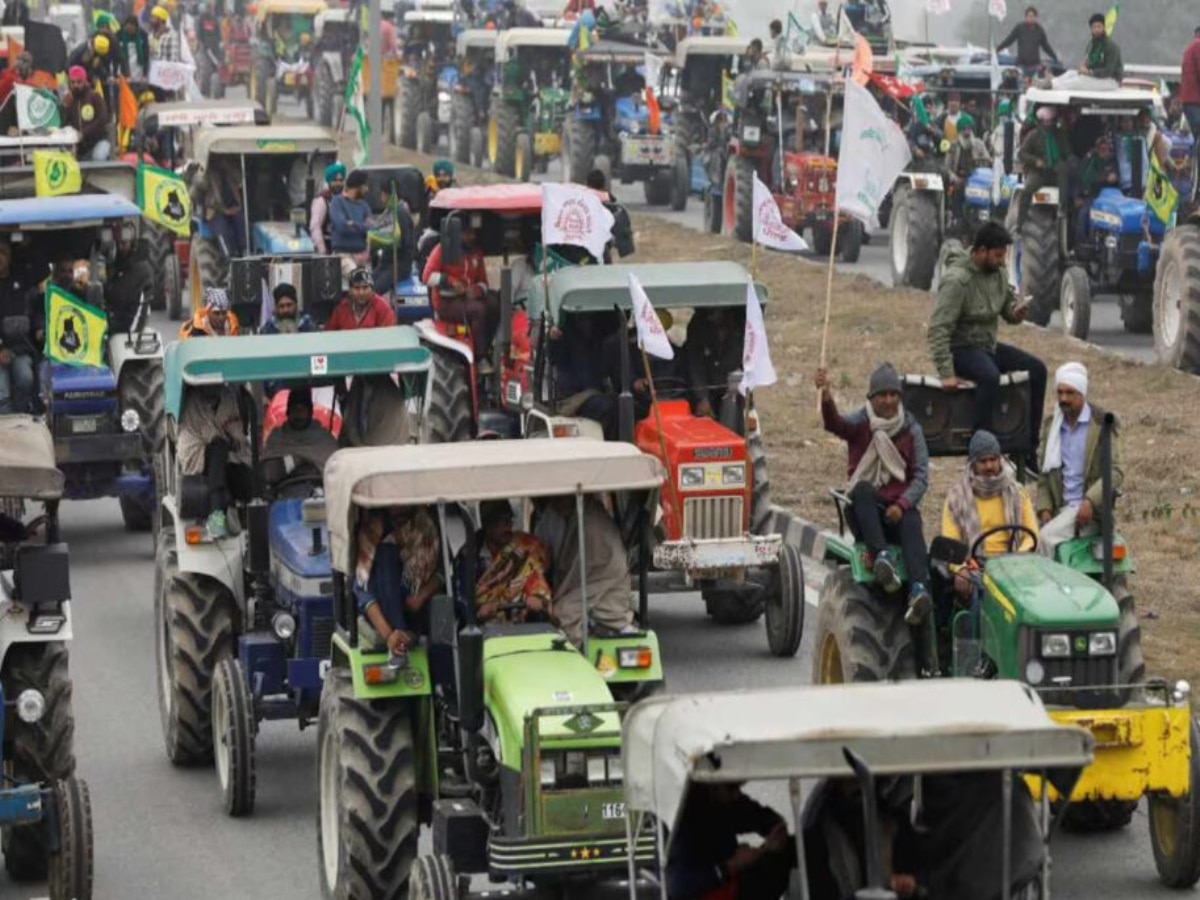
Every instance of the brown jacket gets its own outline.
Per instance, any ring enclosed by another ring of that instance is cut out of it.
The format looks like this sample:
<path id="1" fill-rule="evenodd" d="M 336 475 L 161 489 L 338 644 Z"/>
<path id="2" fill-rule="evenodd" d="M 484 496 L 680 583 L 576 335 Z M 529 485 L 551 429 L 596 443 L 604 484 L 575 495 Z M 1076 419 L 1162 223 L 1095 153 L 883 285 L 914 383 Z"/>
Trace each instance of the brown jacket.
<path id="1" fill-rule="evenodd" d="M 1099 512 L 1103 511 L 1101 456 L 1099 450 L 1102 423 L 1107 412 L 1093 404 L 1085 444 L 1085 498 L 1090 500 L 1094 509 Z M 1036 509 L 1038 513 L 1047 511 L 1054 515 L 1065 507 L 1063 472 L 1060 468 L 1039 475 L 1037 489 Z M 1112 436 L 1112 483 L 1114 495 L 1120 492 L 1123 482 L 1122 457 L 1118 424 L 1114 421 Z M 1044 460 L 1049 432 L 1053 418 L 1049 417 L 1043 423 L 1039 461 Z"/>

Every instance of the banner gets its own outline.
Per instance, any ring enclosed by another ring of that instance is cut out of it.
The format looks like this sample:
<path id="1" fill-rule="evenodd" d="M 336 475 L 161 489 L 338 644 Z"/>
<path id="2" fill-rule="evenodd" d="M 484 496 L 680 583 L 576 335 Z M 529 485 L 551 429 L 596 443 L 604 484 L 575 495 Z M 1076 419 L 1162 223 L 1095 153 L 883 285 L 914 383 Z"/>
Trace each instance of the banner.
<path id="1" fill-rule="evenodd" d="M 1119 15 L 1119 4 L 1115 4 L 1105 13 L 1105 25 L 1106 35 L 1111 36 L 1117 23 Z"/>
<path id="2" fill-rule="evenodd" d="M 777 203 L 766 186 L 755 173 L 752 192 L 753 216 L 753 242 L 768 248 L 789 252 L 807 251 L 809 247 L 803 239 L 783 223 Z"/>
<path id="3" fill-rule="evenodd" d="M 770 356 L 767 334 L 762 310 L 753 279 L 747 285 L 743 358 L 743 375 L 738 391 L 744 396 L 749 391 L 761 386 L 768 386 L 775 383 L 777 378 Z"/>
<path id="4" fill-rule="evenodd" d="M 363 49 L 360 45 L 355 55 L 347 81 L 344 99 L 345 117 L 354 124 L 357 144 L 353 157 L 354 165 L 362 165 L 367 161 L 370 130 L 366 110 L 363 77 Z"/>
<path id="5" fill-rule="evenodd" d="M 995 18 L 1002 21 L 1007 15 L 1007 7 L 1006 0 L 988 0 L 988 13 Z"/>
<path id="6" fill-rule="evenodd" d="M 674 359 L 674 352 L 663 326 L 642 286 L 634 274 L 629 273 L 629 287 L 631 295 L 633 316 L 637 332 L 639 347 L 648 354 L 664 360 Z"/>
<path id="7" fill-rule="evenodd" d="M 56 96 L 50 91 L 18 83 L 14 89 L 13 97 L 17 107 L 17 122 L 19 131 L 26 132 L 44 129 L 52 129 L 61 127 L 61 118 Z"/>
<path id="8" fill-rule="evenodd" d="M 78 193 L 82 187 L 82 177 L 78 162 L 72 153 L 66 151 L 50 150 L 35 150 L 32 155 L 36 197 L 48 197 Z"/>
<path id="9" fill-rule="evenodd" d="M 171 171 L 142 163 L 138 168 L 137 179 L 137 204 L 145 218 L 182 237 L 188 237 L 191 232 L 191 201 L 189 192 L 183 179 Z"/>
<path id="10" fill-rule="evenodd" d="M 594 192 L 581 186 L 568 184 L 542 183 L 542 240 L 547 245 L 569 245 L 583 247 L 598 261 L 602 261 L 605 247 L 610 239 L 615 218 Z"/>
<path id="11" fill-rule="evenodd" d="M 81 366 L 102 366 L 104 345 L 107 326 L 107 314 L 47 281 L 45 307 L 46 333 L 45 355 L 50 361 Z"/>
<path id="12" fill-rule="evenodd" d="M 846 83 L 843 126 L 836 191 L 836 207 L 872 226 L 878 224 L 878 208 L 910 161 L 911 155 L 906 137 L 898 125 L 884 113 L 867 89 L 851 81 Z"/>
<path id="13" fill-rule="evenodd" d="M 151 60 L 148 78 L 150 85 L 165 91 L 187 91 L 189 83 L 193 83 L 194 66 L 187 63 L 162 60 Z"/>
<path id="14" fill-rule="evenodd" d="M 1169 227 L 1179 199 L 1178 191 L 1162 168 L 1152 149 L 1149 155 L 1149 171 L 1144 198 L 1149 207 L 1160 221 Z"/>

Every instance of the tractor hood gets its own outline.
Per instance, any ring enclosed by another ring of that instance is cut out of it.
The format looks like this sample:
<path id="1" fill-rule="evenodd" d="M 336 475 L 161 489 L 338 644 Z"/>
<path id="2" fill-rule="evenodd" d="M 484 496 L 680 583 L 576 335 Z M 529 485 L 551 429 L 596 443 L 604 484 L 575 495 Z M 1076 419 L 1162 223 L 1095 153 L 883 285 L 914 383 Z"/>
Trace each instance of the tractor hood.
<path id="1" fill-rule="evenodd" d="M 1148 206 L 1144 200 L 1127 197 L 1117 188 L 1103 188 L 1093 203 L 1090 214 L 1091 225 L 1098 230 L 1113 234 L 1142 236 L 1143 231 L 1143 220 L 1148 214 Z M 1157 235 L 1164 234 L 1164 225 L 1155 215 L 1149 215 L 1150 233 Z"/>
<path id="2" fill-rule="evenodd" d="M 637 102 L 634 97 L 620 97 L 615 102 L 615 113 L 618 126 L 623 128 L 626 122 L 635 122 L 641 125 L 647 124 L 649 119 L 649 112 L 646 106 Z"/>
<path id="3" fill-rule="evenodd" d="M 315 247 L 307 231 L 297 235 L 296 225 L 290 222 L 255 222 L 252 229 L 252 239 L 253 249 L 260 254 L 298 255 L 297 254 L 314 254 Z"/>
<path id="4" fill-rule="evenodd" d="M 1014 554 L 988 560 L 985 570 L 989 590 L 1006 610 L 1014 612 L 1019 622 L 1033 626 L 1096 627 L 1117 624 L 1119 619 L 1118 606 L 1111 594 L 1096 580 L 1036 554 Z"/>
<path id="5" fill-rule="evenodd" d="M 992 169 L 984 167 L 978 167 L 972 171 L 968 177 L 965 192 L 965 198 L 971 206 L 990 207 L 993 188 L 994 174 Z"/>
<path id="6" fill-rule="evenodd" d="M 519 768 L 525 720 L 536 710 L 558 707 L 573 708 L 582 706 L 613 703 L 613 699 L 603 677 L 569 643 L 564 646 L 561 632 L 549 631 L 544 633 L 488 637 L 484 646 L 484 672 L 486 705 L 499 734 L 502 760 L 508 767 Z M 595 731 L 610 734 L 607 739 L 589 738 L 588 734 L 577 734 L 563 725 L 574 713 L 568 712 L 561 716 L 547 716 L 540 719 L 539 729 L 542 741 L 562 746 L 618 746 L 620 724 L 616 712 L 599 714 L 600 725 Z M 557 642 L 563 649 L 554 649 Z"/>
<path id="7" fill-rule="evenodd" d="M 69 400 L 84 399 L 95 399 L 116 393 L 116 381 L 112 372 L 108 367 L 80 366 L 57 363 L 52 363 L 52 388 L 54 396 Z"/>
<path id="8" fill-rule="evenodd" d="M 329 536 L 324 522 L 312 523 L 303 521 L 303 499 L 288 499 L 275 501 L 270 508 L 269 537 L 272 558 L 278 565 L 299 578 L 332 578 L 332 568 L 329 547 Z M 313 554 L 312 528 L 321 527 L 321 552 Z"/>

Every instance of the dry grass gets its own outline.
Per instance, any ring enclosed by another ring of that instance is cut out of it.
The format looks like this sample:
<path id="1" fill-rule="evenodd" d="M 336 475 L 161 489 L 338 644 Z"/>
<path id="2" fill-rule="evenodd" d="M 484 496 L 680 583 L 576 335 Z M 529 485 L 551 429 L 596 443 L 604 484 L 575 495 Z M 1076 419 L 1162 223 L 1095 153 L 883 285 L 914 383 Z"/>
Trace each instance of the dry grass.
<path id="1" fill-rule="evenodd" d="M 1066 360 L 1081 360 L 1090 370 L 1090 396 L 1121 419 L 1126 482 L 1117 526 L 1129 541 L 1138 567 L 1134 583 L 1150 673 L 1200 683 L 1200 424 L 1194 417 L 1200 404 L 1200 380 L 1180 373 L 1121 359 L 1055 333 L 1029 326 L 1003 327 L 1000 337 L 1042 357 L 1051 371 Z M 757 277 L 769 287 L 771 301 L 766 317 L 778 382 L 758 397 L 770 454 L 775 501 L 816 522 L 832 527 L 835 513 L 826 496 L 828 488 L 845 482 L 845 457 L 840 442 L 822 432 L 811 379 L 820 359 L 826 276 L 824 268 L 765 251 L 758 258 Z M 925 348 L 925 331 L 933 300 L 927 293 L 884 288 L 865 277 L 835 276 L 827 358 L 842 409 L 861 403 L 869 371 L 881 360 L 891 360 L 901 372 L 933 372 Z M 750 265 L 749 247 L 719 236 L 703 235 L 647 215 L 634 215 L 637 251 L 633 261 L 735 260 Z M 924 507 L 928 534 L 933 534 L 948 483 L 959 464 L 954 460 L 935 460 L 931 487 Z M 469 170 L 460 173 L 461 182 L 492 181 L 491 176 Z M 400 153 L 402 159 L 428 167 L 429 159 Z"/>

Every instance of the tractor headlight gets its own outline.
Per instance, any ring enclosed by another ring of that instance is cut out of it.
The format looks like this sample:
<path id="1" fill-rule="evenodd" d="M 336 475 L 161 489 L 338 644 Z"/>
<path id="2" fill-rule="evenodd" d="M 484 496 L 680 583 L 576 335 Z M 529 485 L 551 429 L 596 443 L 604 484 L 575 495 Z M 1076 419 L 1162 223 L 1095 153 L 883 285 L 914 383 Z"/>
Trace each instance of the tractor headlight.
<path id="1" fill-rule="evenodd" d="M 1117 637 L 1115 632 L 1100 632 L 1089 635 L 1088 652 L 1089 656 L 1111 656 L 1116 654 Z"/>
<path id="2" fill-rule="evenodd" d="M 586 774 L 587 763 L 585 753 L 578 751 L 570 751 L 565 754 L 565 776 L 568 778 L 583 778 Z"/>
<path id="3" fill-rule="evenodd" d="M 608 778 L 611 783 L 619 783 L 623 782 L 623 758 L 618 754 L 608 756 Z"/>
<path id="4" fill-rule="evenodd" d="M 543 757 L 540 762 L 539 775 L 541 788 L 552 788 L 555 786 L 557 777 L 556 770 L 555 759 Z"/>
<path id="5" fill-rule="evenodd" d="M 126 409 L 121 415 L 120 420 L 120 424 L 123 431 L 127 433 L 132 433 L 139 430 L 141 423 L 140 416 L 136 410 L 130 409 Z"/>
<path id="6" fill-rule="evenodd" d="M 1041 656 L 1045 658 L 1066 658 L 1071 656 L 1071 644 L 1068 636 L 1064 634 L 1046 634 L 1041 637 Z"/>
<path id="7" fill-rule="evenodd" d="M 683 466 L 680 470 L 680 484 L 682 488 L 698 487 L 703 486 L 705 482 L 705 471 L 703 466 Z"/>
<path id="8" fill-rule="evenodd" d="M 604 756 L 588 756 L 586 765 L 587 773 L 587 780 L 589 786 L 601 785 L 605 783 L 607 778 L 606 765 L 606 760 Z"/>
<path id="9" fill-rule="evenodd" d="M 743 127 L 742 132 L 742 140 L 751 143 L 758 143 L 761 139 L 761 127 L 748 125 Z"/>
<path id="10" fill-rule="evenodd" d="M 37 723 L 44 715 L 46 706 L 45 699 L 40 691 L 31 688 L 23 691 L 18 695 L 16 703 L 17 714 L 22 721 L 29 724 Z"/>
<path id="11" fill-rule="evenodd" d="M 722 467 L 722 484 L 725 486 L 741 486 L 745 484 L 745 468 L 744 464 L 740 464 L 726 465 Z"/>
<path id="12" fill-rule="evenodd" d="M 276 636 L 281 640 L 288 640 L 292 638 L 296 631 L 296 622 L 293 616 L 287 612 L 277 612 L 272 619 L 272 629 Z"/>
<path id="13" fill-rule="evenodd" d="M 1042 683 L 1045 677 L 1045 670 L 1042 664 L 1037 660 L 1030 660 L 1027 664 L 1025 674 L 1027 682 L 1031 685 L 1036 686 Z"/>

